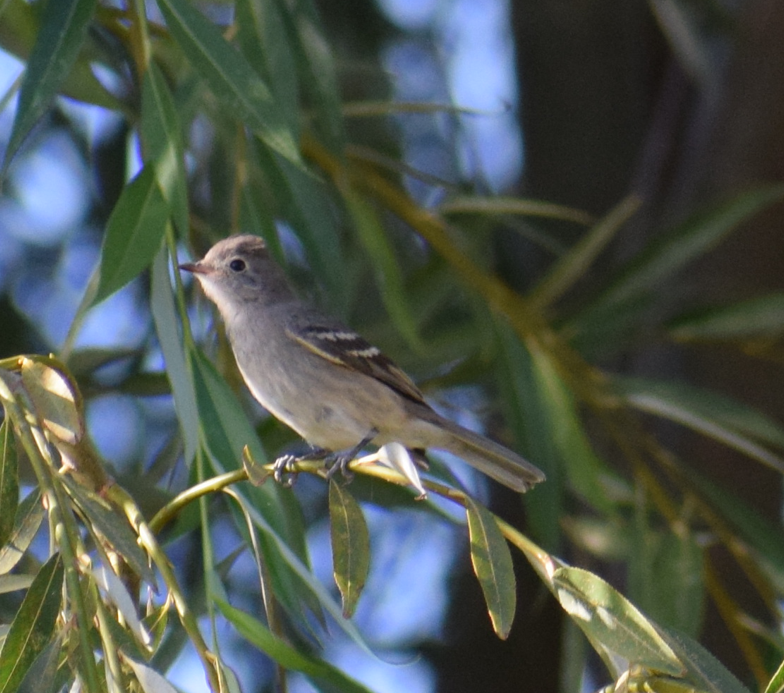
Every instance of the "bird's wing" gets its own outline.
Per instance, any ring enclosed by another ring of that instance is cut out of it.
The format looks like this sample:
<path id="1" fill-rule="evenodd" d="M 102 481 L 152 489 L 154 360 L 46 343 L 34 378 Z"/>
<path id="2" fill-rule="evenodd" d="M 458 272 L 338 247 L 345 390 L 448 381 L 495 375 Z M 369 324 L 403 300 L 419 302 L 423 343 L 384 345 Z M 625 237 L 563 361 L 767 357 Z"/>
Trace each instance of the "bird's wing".
<path id="1" fill-rule="evenodd" d="M 309 324 L 290 325 L 286 331 L 289 337 L 316 354 L 334 363 L 365 374 L 382 382 L 404 396 L 418 403 L 425 403 L 424 396 L 414 383 L 393 361 L 355 332 L 340 324 Z"/>

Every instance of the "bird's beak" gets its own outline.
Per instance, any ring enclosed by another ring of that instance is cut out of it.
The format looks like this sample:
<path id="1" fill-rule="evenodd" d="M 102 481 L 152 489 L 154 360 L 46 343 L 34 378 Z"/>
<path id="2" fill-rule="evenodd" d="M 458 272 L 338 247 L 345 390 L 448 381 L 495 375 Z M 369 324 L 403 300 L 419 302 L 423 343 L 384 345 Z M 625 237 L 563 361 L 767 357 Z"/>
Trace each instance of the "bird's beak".
<path id="1" fill-rule="evenodd" d="M 179 265 L 179 269 L 198 274 L 210 274 L 210 268 L 204 265 L 200 262 L 194 263 L 185 263 Z"/>

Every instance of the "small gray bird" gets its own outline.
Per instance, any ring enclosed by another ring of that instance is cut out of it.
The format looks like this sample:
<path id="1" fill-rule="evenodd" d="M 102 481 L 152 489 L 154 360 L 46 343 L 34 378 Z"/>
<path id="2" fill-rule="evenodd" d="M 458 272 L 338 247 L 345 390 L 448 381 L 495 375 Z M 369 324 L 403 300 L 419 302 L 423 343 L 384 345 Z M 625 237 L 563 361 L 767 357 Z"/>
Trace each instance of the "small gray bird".
<path id="1" fill-rule="evenodd" d="M 413 381 L 378 349 L 336 319 L 330 318 L 296 298 L 281 267 L 272 259 L 263 240 L 253 235 L 236 235 L 216 243 L 201 261 L 179 265 L 180 269 L 195 273 L 206 295 L 218 306 L 240 371 L 252 394 L 269 412 L 299 433 L 308 443 L 330 453 L 350 450 L 352 456 L 369 442 L 379 446 L 396 441 L 411 450 L 431 448 L 449 451 L 489 476 L 516 491 L 523 492 L 545 479 L 543 472 L 512 451 L 441 416 L 430 407 Z"/>

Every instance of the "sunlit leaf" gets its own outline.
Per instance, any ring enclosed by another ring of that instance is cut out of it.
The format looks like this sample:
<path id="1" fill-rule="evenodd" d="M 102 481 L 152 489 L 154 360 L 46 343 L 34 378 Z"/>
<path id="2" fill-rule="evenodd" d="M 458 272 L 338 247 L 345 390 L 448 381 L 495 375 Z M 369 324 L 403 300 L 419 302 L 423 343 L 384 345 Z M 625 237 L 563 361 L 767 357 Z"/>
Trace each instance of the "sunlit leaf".
<path id="1" fill-rule="evenodd" d="M 780 665 L 767 685 L 765 689 L 764 693 L 780 693 L 784 688 L 784 660 Z"/>
<path id="2" fill-rule="evenodd" d="M 270 147 L 295 165 L 304 169 L 295 138 L 267 86 L 239 52 L 226 42 L 218 28 L 208 20 L 188 0 L 159 0 L 159 6 L 166 20 L 167 26 L 194 68 L 231 115 L 242 120 Z"/>
<path id="3" fill-rule="evenodd" d="M 20 92 L 17 110 L 11 135 L 5 154 L 5 164 L 6 168 L 29 131 L 50 105 L 75 62 L 96 7 L 97 0 L 59 0 L 45 5 L 35 45 L 28 61 L 25 75 Z"/>
<path id="4" fill-rule="evenodd" d="M 740 340 L 777 337 L 784 333 L 784 293 L 776 293 L 747 300 L 725 306 L 707 309 L 680 316 L 669 324 L 670 334 L 677 340 L 687 341 L 710 340 Z"/>
<path id="5" fill-rule="evenodd" d="M 69 494 L 76 502 L 94 531 L 97 531 L 143 580 L 152 586 L 156 585 L 155 576 L 148 564 L 148 559 L 137 543 L 137 538 L 124 516 L 97 494 L 84 487 L 66 475 L 63 482 Z"/>
<path id="6" fill-rule="evenodd" d="M 14 618 L 0 652 L 0 693 L 15 693 L 29 668 L 52 637 L 62 598 L 62 585 L 64 573 L 64 567 L 59 554 L 55 554 L 43 565 L 36 576 Z"/>
<path id="7" fill-rule="evenodd" d="M 331 665 L 310 655 L 303 654 L 270 631 L 264 624 L 245 613 L 219 600 L 215 601 L 222 613 L 245 639 L 269 656 L 287 670 L 301 672 L 316 685 L 319 690 L 340 691 L 347 693 L 368 693 L 368 690 L 339 670 Z"/>
<path id="8" fill-rule="evenodd" d="M 0 575 L 0 594 L 11 592 L 28 588 L 32 582 L 34 576 L 22 574 L 13 574 L 9 575 Z"/>
<path id="9" fill-rule="evenodd" d="M 583 630 L 617 656 L 622 658 L 631 665 L 638 665 L 675 676 L 683 675 L 685 669 L 676 655 L 651 622 L 633 605 L 610 585 L 596 575 L 582 569 L 567 567 L 556 569 L 552 579 L 556 595 L 562 606 Z"/>
<path id="10" fill-rule="evenodd" d="M 92 576 L 96 583 L 107 596 L 110 602 L 115 605 L 124 620 L 126 627 L 143 646 L 150 648 L 152 637 L 143 625 L 138 617 L 135 604 L 127 588 L 117 575 L 103 564 L 92 569 Z"/>
<path id="11" fill-rule="evenodd" d="M 329 506 L 334 576 L 343 600 L 343 614 L 347 619 L 353 614 L 367 578 L 370 561 L 369 535 L 364 516 L 359 505 L 347 490 L 334 481 L 329 482 Z"/>
<path id="12" fill-rule="evenodd" d="M 159 673 L 151 667 L 143 663 L 134 660 L 128 657 L 124 657 L 123 660 L 133 671 L 144 693 L 177 693 L 177 689 L 171 684 Z"/>
<path id="13" fill-rule="evenodd" d="M 581 210 L 538 200 L 504 197 L 495 197 L 463 195 L 449 198 L 438 207 L 439 212 L 444 215 L 473 214 L 520 215 L 558 219 L 587 225 L 594 222 L 593 216 Z M 394 103 L 388 107 L 393 113 L 398 104 Z M 437 106 L 437 110 L 445 110 L 446 106 Z M 426 107 L 428 104 L 413 104 Z"/>
<path id="14" fill-rule="evenodd" d="M 483 592 L 493 627 L 499 638 L 506 639 L 512 626 L 516 607 L 516 583 L 511 555 L 505 540 L 492 514 L 481 505 L 468 498 L 466 507 L 470 544 L 470 551 L 473 568 Z"/>
<path id="15" fill-rule="evenodd" d="M 150 265 L 161 245 L 169 218 L 169 207 L 158 184 L 157 175 L 154 165 L 148 163 L 142 170 L 124 189 L 108 221 L 102 248 L 99 285 L 93 303 L 98 303 L 124 286 Z"/>
<path id="16" fill-rule="evenodd" d="M 22 363 L 22 377 L 25 388 L 43 425 L 59 439 L 71 444 L 77 444 L 84 436 L 84 422 L 81 415 L 81 399 L 78 389 L 67 373 L 42 361 L 25 358 Z"/>
<path id="17" fill-rule="evenodd" d="M 655 381 L 650 379 L 616 377 L 613 381 L 616 390 L 630 406 L 635 408 L 682 424 L 742 452 L 779 471 L 784 471 L 784 459 L 765 446 L 773 446 L 784 450 L 784 427 L 762 413 L 727 396 L 680 382 Z"/>
<path id="18" fill-rule="evenodd" d="M 0 547 L 4 546 L 10 537 L 13 528 L 15 515 L 19 500 L 18 474 L 16 449 L 9 419 L 5 418 L 0 426 L 0 509 Z"/>
<path id="19" fill-rule="evenodd" d="M 0 575 L 7 573 L 17 564 L 27 550 L 38 530 L 43 519 L 45 512 L 41 502 L 40 492 L 34 491 L 24 498 L 17 508 L 12 530 L 6 544 L 0 547 Z"/>

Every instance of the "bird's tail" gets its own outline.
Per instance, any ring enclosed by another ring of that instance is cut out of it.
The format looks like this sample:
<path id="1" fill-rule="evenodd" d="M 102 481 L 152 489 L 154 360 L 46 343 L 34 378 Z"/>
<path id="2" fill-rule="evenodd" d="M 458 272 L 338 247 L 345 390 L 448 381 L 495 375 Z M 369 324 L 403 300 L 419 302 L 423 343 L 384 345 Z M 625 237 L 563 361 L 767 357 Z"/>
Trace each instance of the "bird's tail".
<path id="1" fill-rule="evenodd" d="M 473 432 L 445 418 L 439 416 L 440 427 L 448 433 L 438 447 L 452 453 L 461 458 L 480 471 L 517 492 L 524 492 L 536 484 L 545 480 L 545 473 L 519 455 L 499 444 L 479 434 Z"/>

